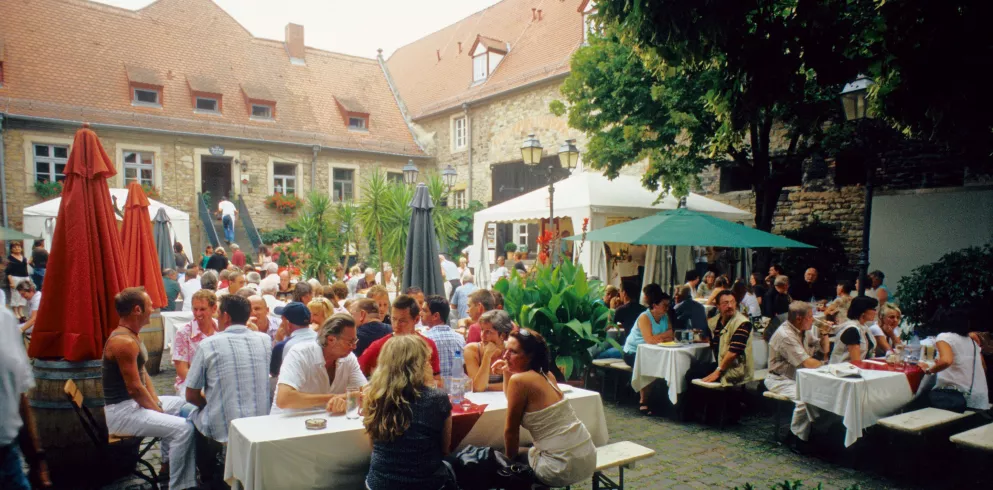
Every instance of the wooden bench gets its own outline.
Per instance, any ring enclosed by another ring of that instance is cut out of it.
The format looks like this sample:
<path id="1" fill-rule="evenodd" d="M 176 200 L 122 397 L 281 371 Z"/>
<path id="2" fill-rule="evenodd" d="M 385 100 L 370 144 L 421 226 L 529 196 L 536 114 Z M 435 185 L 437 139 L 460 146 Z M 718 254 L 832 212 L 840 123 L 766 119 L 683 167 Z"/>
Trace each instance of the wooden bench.
<path id="1" fill-rule="evenodd" d="M 742 392 L 745 388 L 745 384 L 725 386 L 718 382 L 705 382 L 701 379 L 694 379 L 690 383 L 693 385 L 713 393 L 720 398 L 720 414 L 718 423 L 719 428 L 723 429 L 726 419 L 728 408 L 732 400 L 732 392 Z M 705 423 L 708 420 L 709 400 L 704 400 L 704 404 L 703 417 Z"/>
<path id="2" fill-rule="evenodd" d="M 596 448 L 597 456 L 597 467 L 592 479 L 592 490 L 624 490 L 624 469 L 633 467 L 635 462 L 655 456 L 654 450 L 629 441 L 623 441 Z M 618 481 L 615 482 L 605 475 L 603 471 L 617 467 L 619 471 Z"/>
<path id="3" fill-rule="evenodd" d="M 763 393 L 763 397 L 774 401 L 775 408 L 773 441 L 781 444 L 781 440 L 779 436 L 781 424 L 781 409 L 787 402 L 791 405 L 795 405 L 794 400 L 786 396 L 768 390 Z"/>
<path id="4" fill-rule="evenodd" d="M 993 453 L 993 423 L 992 423 L 950 436 L 950 441 L 955 444 L 960 446 L 978 450 L 989 453 Z"/>
<path id="5" fill-rule="evenodd" d="M 899 432 L 913 434 L 919 434 L 964 419 L 974 414 L 972 412 L 958 413 L 929 407 L 905 413 L 884 418 L 879 420 L 878 424 L 889 429 Z"/>
<path id="6" fill-rule="evenodd" d="M 633 370 L 621 359 L 612 358 L 608 359 L 596 359 L 592 361 L 592 366 L 587 372 L 586 380 L 584 378 L 584 389 L 588 384 L 590 372 L 594 371 L 599 368 L 604 370 L 604 382 L 601 387 L 601 390 L 606 390 L 607 379 L 611 371 L 615 372 L 618 376 L 622 376 L 626 373 L 630 374 Z M 618 401 L 618 392 L 620 381 L 614 378 L 614 401 Z"/>

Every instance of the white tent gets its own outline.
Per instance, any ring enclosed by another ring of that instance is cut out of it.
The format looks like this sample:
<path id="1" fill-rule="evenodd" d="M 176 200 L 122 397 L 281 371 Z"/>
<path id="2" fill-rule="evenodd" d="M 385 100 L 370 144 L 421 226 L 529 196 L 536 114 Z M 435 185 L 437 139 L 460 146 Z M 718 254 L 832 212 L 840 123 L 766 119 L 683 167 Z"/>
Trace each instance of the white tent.
<path id="1" fill-rule="evenodd" d="M 52 237 L 55 229 L 55 223 L 61 204 L 61 196 L 23 209 L 24 222 L 23 227 L 24 232 L 45 239 L 45 249 L 50 250 Z M 190 258 L 194 256 L 190 240 L 190 221 L 189 214 L 149 198 L 149 205 L 150 220 L 160 208 L 164 208 L 171 222 L 172 232 L 172 242 L 178 241 L 183 244 L 184 250 Z M 128 194 L 128 188 L 111 188 L 107 199 L 115 196 L 122 212 Z M 25 249 L 30 250 L 30 242 Z"/>
<path id="2" fill-rule="evenodd" d="M 608 218 L 614 217 L 635 219 L 651 215 L 662 210 L 678 208 L 678 199 L 670 195 L 656 202 L 659 194 L 643 187 L 638 177 L 623 175 L 611 180 L 599 173 L 576 170 L 569 178 L 555 183 L 554 208 L 556 218 L 570 218 L 577 235 L 584 219 L 589 218 L 588 231 L 606 227 Z M 473 248 L 470 260 L 476 271 L 476 283 L 489 286 L 489 255 L 486 248 L 486 231 L 488 223 L 538 222 L 549 217 L 548 188 L 544 186 L 526 194 L 478 212 L 474 214 Z M 691 193 L 687 198 L 687 205 L 689 209 L 733 221 L 746 221 L 752 218 L 750 213 L 702 196 Z M 607 268 L 604 247 L 587 244 L 582 249 L 577 261 L 582 264 L 588 275 L 605 278 Z"/>

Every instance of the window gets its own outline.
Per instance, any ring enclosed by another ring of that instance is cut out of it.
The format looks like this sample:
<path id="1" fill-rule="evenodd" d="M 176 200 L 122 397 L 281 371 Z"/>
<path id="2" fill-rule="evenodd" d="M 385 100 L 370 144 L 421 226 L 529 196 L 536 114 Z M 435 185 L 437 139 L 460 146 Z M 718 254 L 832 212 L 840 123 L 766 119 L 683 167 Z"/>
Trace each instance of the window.
<path id="1" fill-rule="evenodd" d="M 466 190 L 457 190 L 452 193 L 451 203 L 450 207 L 458 209 L 465 209 L 467 206 L 466 200 L 467 192 Z"/>
<path id="2" fill-rule="evenodd" d="M 159 91 L 153 89 L 133 88 L 133 103 L 140 105 L 160 105 L 159 95 Z"/>
<path id="3" fill-rule="evenodd" d="M 273 192 L 287 196 L 296 194 L 297 182 L 296 172 L 297 166 L 293 164 L 273 163 Z"/>
<path id="4" fill-rule="evenodd" d="M 259 119 L 273 119 L 273 110 L 272 106 L 267 105 L 263 104 L 251 104 L 251 114 L 252 118 Z"/>
<path id="5" fill-rule="evenodd" d="M 518 247 L 519 248 L 524 247 L 526 248 L 528 244 L 528 223 L 514 223 L 514 240 Z"/>
<path id="6" fill-rule="evenodd" d="M 219 112 L 219 106 L 218 99 L 211 97 L 206 97 L 196 96 L 196 103 L 195 107 L 197 111 L 202 112 L 212 112 L 214 113 Z"/>
<path id="7" fill-rule="evenodd" d="M 36 181 L 41 182 L 64 181 L 65 177 L 64 172 L 68 156 L 68 146 L 52 145 L 35 144 L 34 149 L 35 177 Z"/>
<path id="8" fill-rule="evenodd" d="M 466 117 L 462 116 L 454 119 L 453 122 L 452 136 L 453 140 L 452 142 L 453 148 L 457 150 L 464 149 L 467 144 L 467 132 Z"/>
<path id="9" fill-rule="evenodd" d="M 404 184 L 404 178 L 402 172 L 387 172 L 386 174 L 387 182 L 397 183 L 400 184 Z"/>
<path id="10" fill-rule="evenodd" d="M 332 198 L 334 203 L 347 202 L 351 202 L 353 199 L 354 177 L 354 170 L 346 169 L 333 169 L 332 174 Z"/>
<path id="11" fill-rule="evenodd" d="M 124 162 L 123 166 L 124 170 L 124 185 L 127 186 L 130 182 L 135 181 L 142 185 L 153 186 L 154 164 L 154 154 L 150 152 L 145 152 L 129 151 L 125 150 L 123 153 Z"/>
<path id="12" fill-rule="evenodd" d="M 348 118 L 348 125 L 349 129 L 358 130 L 367 130 L 367 122 L 366 118 L 362 117 L 356 117 L 352 116 Z"/>
<path id="13" fill-rule="evenodd" d="M 488 57 L 487 52 L 473 57 L 473 81 L 476 82 L 481 81 L 486 79 L 488 75 Z"/>

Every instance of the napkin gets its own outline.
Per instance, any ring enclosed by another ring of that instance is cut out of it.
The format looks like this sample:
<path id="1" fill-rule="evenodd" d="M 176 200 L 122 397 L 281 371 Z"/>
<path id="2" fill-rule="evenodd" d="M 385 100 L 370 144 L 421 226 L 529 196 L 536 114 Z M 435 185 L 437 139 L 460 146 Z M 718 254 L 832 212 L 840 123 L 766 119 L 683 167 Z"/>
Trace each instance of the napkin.
<path id="1" fill-rule="evenodd" d="M 673 341 L 669 341 L 667 342 L 662 342 L 657 345 L 659 345 L 665 347 L 681 347 L 682 345 L 681 343 Z"/>

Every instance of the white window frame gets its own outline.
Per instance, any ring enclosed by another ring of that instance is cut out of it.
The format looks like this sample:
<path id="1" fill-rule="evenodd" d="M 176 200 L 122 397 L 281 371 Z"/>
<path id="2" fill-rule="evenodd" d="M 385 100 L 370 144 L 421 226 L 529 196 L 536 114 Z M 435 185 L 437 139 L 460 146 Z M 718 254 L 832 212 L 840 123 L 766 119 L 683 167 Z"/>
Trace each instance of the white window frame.
<path id="1" fill-rule="evenodd" d="M 468 140 L 467 139 L 468 134 L 467 127 L 467 117 L 464 115 L 452 118 L 452 147 L 454 151 L 462 150 L 466 149 Z"/>
<path id="2" fill-rule="evenodd" d="M 351 168 L 340 168 L 332 167 L 331 172 L 331 192 L 332 202 L 336 204 L 343 202 L 354 202 L 356 197 L 355 189 L 356 183 L 356 170 Z M 342 194 L 341 198 L 338 197 L 338 193 L 335 187 L 338 183 L 350 185 L 350 192 L 351 196 L 346 200 L 344 196 L 344 188 L 342 188 Z M 348 180 L 340 180 L 336 178 L 335 173 L 340 171 L 351 173 L 351 178 Z"/>
<path id="3" fill-rule="evenodd" d="M 220 112 L 220 99 L 216 97 L 203 96 L 197 95 L 199 96 L 195 96 L 194 105 L 194 112 L 198 113 L 219 114 Z M 212 101 L 214 102 L 214 109 L 204 109 L 199 107 L 199 103 L 201 100 Z"/>
<path id="4" fill-rule="evenodd" d="M 142 176 L 142 170 L 149 170 L 152 178 L 148 179 L 147 185 L 155 188 L 155 153 L 150 151 L 144 151 L 125 149 L 122 153 L 123 183 L 125 188 L 130 182 L 126 172 L 130 169 L 134 169 L 137 177 L 137 182 L 141 185 L 146 185 L 145 179 Z M 150 164 L 143 163 L 143 156 L 150 156 L 152 163 Z M 135 162 L 128 162 L 127 158 L 129 154 L 135 155 Z"/>
<path id="5" fill-rule="evenodd" d="M 473 83 L 485 81 L 488 77 L 489 73 L 489 59 L 488 52 L 484 52 L 484 53 L 473 56 Z"/>
<path id="6" fill-rule="evenodd" d="M 144 88 L 140 87 L 132 87 L 132 105 L 139 106 L 161 107 L 161 90 L 157 89 Z M 138 92 L 150 93 L 155 94 L 155 102 L 142 101 L 138 99 Z"/>
<path id="7" fill-rule="evenodd" d="M 517 244 L 519 250 L 522 247 L 527 247 L 529 235 L 528 230 L 528 223 L 522 223 L 518 222 L 513 224 L 514 243 Z"/>
<path id="8" fill-rule="evenodd" d="M 43 176 L 45 182 L 61 181 L 65 181 L 65 165 L 67 165 L 68 157 L 70 150 L 69 145 L 38 143 L 33 143 L 31 147 L 32 154 L 33 174 L 36 183 L 43 180 L 39 177 Z M 55 148 L 65 148 L 66 152 L 66 158 L 59 158 L 54 156 Z M 36 156 L 36 147 L 47 147 L 48 151 L 48 156 Z M 37 167 L 38 163 L 44 163 L 48 165 L 48 171 L 44 174 L 40 174 Z M 63 165 L 63 174 L 56 173 L 55 165 Z M 62 179 L 58 180 L 60 174 Z"/>
<path id="9" fill-rule="evenodd" d="M 363 116 L 348 116 L 348 129 L 355 131 L 368 131 L 368 119 Z M 361 121 L 361 124 L 357 126 L 352 124 L 353 121 Z"/>
<path id="10" fill-rule="evenodd" d="M 256 103 L 251 103 L 250 108 L 250 118 L 256 120 L 274 120 L 274 109 L 273 105 Z M 255 112 L 256 108 L 264 108 L 268 114 L 265 116 L 256 115 Z"/>
<path id="11" fill-rule="evenodd" d="M 467 190 L 462 189 L 460 190 L 456 190 L 452 192 L 450 200 L 450 207 L 456 209 L 467 209 Z"/>
<path id="12" fill-rule="evenodd" d="M 290 195 L 296 196 L 299 191 L 299 181 L 297 177 L 297 164 L 282 162 L 274 162 L 272 178 L 273 194 L 277 192 L 285 196 Z M 290 182 L 292 182 L 293 193 L 287 193 L 286 190 Z M 285 167 L 281 170 L 291 169 L 293 171 L 288 173 L 279 172 L 280 167 Z"/>

